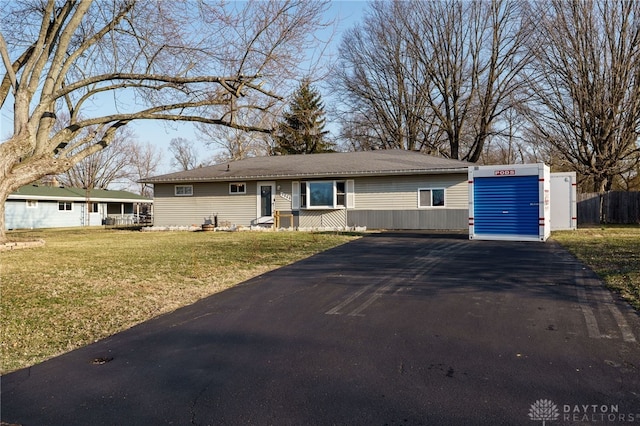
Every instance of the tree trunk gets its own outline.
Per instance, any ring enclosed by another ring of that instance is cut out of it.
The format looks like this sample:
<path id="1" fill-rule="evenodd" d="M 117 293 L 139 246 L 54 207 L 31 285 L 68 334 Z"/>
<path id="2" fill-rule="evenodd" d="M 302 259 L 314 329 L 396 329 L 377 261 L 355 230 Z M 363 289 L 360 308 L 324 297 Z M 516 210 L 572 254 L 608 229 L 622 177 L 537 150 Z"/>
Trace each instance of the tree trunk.
<path id="1" fill-rule="evenodd" d="M 36 181 L 41 178 L 51 174 L 59 174 L 68 170 L 73 165 L 69 160 L 46 155 L 30 156 L 31 147 L 36 145 L 31 143 L 31 136 L 27 131 L 23 131 L 0 145 L 0 244 L 7 242 L 5 212 L 5 205 L 9 195 L 21 187 Z"/>
<path id="2" fill-rule="evenodd" d="M 15 172 L 16 165 L 20 165 L 21 158 L 27 155 L 29 148 L 29 138 L 25 131 L 23 131 L 0 145 L 0 244 L 7 242 L 6 234 L 5 205 L 9 195 L 22 185 L 16 185 L 16 178 L 23 174 Z"/>
<path id="3" fill-rule="evenodd" d="M 15 185 L 12 181 L 15 180 L 11 178 L 11 174 L 7 177 L 3 178 L 0 182 L 0 244 L 7 242 L 6 227 L 6 221 L 5 214 L 6 202 L 10 194 L 16 190 Z M 0 159 L 1 164 L 2 159 Z M 23 185 L 18 185 L 19 187 Z"/>
<path id="4" fill-rule="evenodd" d="M 5 218 L 5 204 L 8 194 L 5 196 L 0 195 L 0 244 L 4 244 L 7 240 L 6 231 L 5 232 L 6 227 Z"/>

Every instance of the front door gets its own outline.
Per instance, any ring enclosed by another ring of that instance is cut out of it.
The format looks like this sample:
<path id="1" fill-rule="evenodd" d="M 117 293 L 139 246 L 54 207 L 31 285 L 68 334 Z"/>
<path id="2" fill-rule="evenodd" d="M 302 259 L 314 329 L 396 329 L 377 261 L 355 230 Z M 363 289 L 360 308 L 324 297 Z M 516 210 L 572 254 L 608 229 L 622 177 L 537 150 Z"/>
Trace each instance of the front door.
<path id="1" fill-rule="evenodd" d="M 275 182 L 259 182 L 257 190 L 258 201 L 257 205 L 258 209 L 257 216 L 258 214 L 258 223 L 265 223 L 273 220 L 273 212 L 275 201 Z"/>

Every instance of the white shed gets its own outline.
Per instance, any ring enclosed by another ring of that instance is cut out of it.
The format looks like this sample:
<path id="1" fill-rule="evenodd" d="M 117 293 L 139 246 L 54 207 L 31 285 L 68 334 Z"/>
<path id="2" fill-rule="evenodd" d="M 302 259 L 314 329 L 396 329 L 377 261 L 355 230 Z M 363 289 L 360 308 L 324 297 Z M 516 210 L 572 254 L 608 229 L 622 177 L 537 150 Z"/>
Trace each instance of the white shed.
<path id="1" fill-rule="evenodd" d="M 577 198 L 576 191 L 577 185 L 575 172 L 559 172 L 555 173 L 551 173 L 551 231 L 564 230 L 577 230 Z"/>

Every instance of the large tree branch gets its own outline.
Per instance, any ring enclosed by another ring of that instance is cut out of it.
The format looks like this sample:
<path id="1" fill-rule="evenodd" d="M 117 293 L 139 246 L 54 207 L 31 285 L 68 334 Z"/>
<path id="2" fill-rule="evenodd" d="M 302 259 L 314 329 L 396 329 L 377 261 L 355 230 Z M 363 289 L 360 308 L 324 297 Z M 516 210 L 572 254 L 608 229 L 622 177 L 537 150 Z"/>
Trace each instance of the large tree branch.
<path id="1" fill-rule="evenodd" d="M 113 120 L 127 120 L 131 121 L 136 120 L 143 120 L 147 119 L 152 120 L 166 120 L 171 121 L 194 122 L 209 124 L 219 125 L 235 129 L 251 132 L 256 132 L 269 134 L 273 132 L 273 128 L 266 128 L 255 126 L 238 124 L 234 122 L 221 119 L 204 117 L 200 115 L 185 115 L 181 113 L 170 113 L 163 111 L 159 111 L 153 112 L 149 110 L 133 114 L 118 114 L 110 116 Z M 89 120 L 93 122 L 97 120 Z"/>
<path id="2" fill-rule="evenodd" d="M 55 4 L 55 0 L 48 0 L 47 4 L 42 13 L 40 30 L 37 38 L 33 44 L 34 54 L 29 56 L 24 66 L 20 79 L 19 85 L 26 88 L 32 76 L 31 75 L 35 67 L 42 57 L 52 32 L 53 22 L 50 21 L 50 17 L 54 10 Z"/>
<path id="3" fill-rule="evenodd" d="M 69 70 L 76 60 L 90 48 L 116 27 L 117 25 L 133 7 L 136 1 L 128 1 L 114 17 L 98 31 L 86 40 L 64 60 L 62 67 L 58 70 L 50 70 L 50 77 L 55 77 L 55 87 L 61 87 L 63 81 Z"/>
<path id="4" fill-rule="evenodd" d="M 1 32 L 0 34 L 0 55 L 7 71 L 6 77 L 9 82 L 11 87 L 15 90 L 17 89 L 17 82 L 16 71 L 14 68 L 15 64 L 12 64 L 9 57 L 9 53 L 7 47 L 6 42 Z M 0 103 L 0 108 L 6 98 L 5 94 L 2 98 L 2 103 Z M 7 91 L 8 93 L 8 86 Z"/>
<path id="5" fill-rule="evenodd" d="M 67 0 L 59 11 L 55 14 L 55 0 L 49 0 L 46 11 L 43 14 L 43 22 L 38 40 L 35 47 L 35 53 L 32 63 L 27 66 L 22 75 L 22 85 L 26 87 L 29 93 L 32 94 L 36 92 L 38 86 L 42 83 L 41 79 L 43 71 L 48 64 L 50 69 L 55 69 L 60 67 L 61 59 L 64 55 L 68 42 L 72 36 L 75 28 L 69 29 L 68 16 L 73 12 L 76 2 L 71 0 Z M 80 7 L 85 14 L 91 0 L 85 0 Z M 79 25 L 82 18 L 76 9 L 74 25 Z M 52 80 L 47 80 L 45 85 L 54 83 Z M 54 58 L 50 57 L 53 52 Z"/>
<path id="6" fill-rule="evenodd" d="M 53 95 L 56 99 L 80 89 L 103 82 L 124 80 L 129 81 L 128 87 L 142 87 L 142 82 L 155 82 L 166 83 L 175 85 L 174 88 L 185 87 L 191 84 L 206 83 L 218 83 L 234 96 L 239 97 L 241 88 L 246 87 L 259 92 L 275 99 L 282 100 L 282 97 L 264 89 L 258 84 L 251 83 L 251 81 L 260 78 L 260 75 L 244 76 L 228 76 L 224 77 L 216 76 L 204 76 L 192 77 L 152 74 L 126 73 L 110 73 L 97 75 L 80 80 L 62 87 L 56 92 Z M 168 86 L 161 86 L 152 88 L 157 89 L 170 87 Z M 144 86 L 148 88 L 153 86 Z"/>
<path id="7" fill-rule="evenodd" d="M 18 89 L 17 74 L 18 72 L 25 64 L 33 54 L 35 47 L 32 45 L 25 50 L 16 61 L 15 60 L 11 66 L 4 65 L 7 67 L 7 71 L 0 85 L 0 107 L 1 109 L 10 92 L 10 89 L 13 88 L 14 92 Z M 3 56 L 3 62 L 5 62 L 5 54 L 8 60 L 9 56 L 8 51 L 6 51 L 6 44 L 0 47 L 3 51 L 1 52 Z M 11 74 L 15 77 L 12 80 Z"/>

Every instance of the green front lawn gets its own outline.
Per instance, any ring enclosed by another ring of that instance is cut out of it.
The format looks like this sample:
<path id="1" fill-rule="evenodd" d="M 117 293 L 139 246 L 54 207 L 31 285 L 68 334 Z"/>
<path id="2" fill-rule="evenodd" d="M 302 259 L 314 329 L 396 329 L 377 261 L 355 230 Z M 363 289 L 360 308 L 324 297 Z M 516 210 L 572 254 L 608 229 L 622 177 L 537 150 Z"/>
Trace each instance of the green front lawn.
<path id="1" fill-rule="evenodd" d="M 638 310 L 640 310 L 640 226 L 602 226 L 604 227 L 584 228 L 573 231 L 554 232 L 551 237 L 557 241 L 596 272 L 606 283 L 609 288 L 619 293 Z"/>
<path id="2" fill-rule="evenodd" d="M 47 242 L 43 247 L 0 252 L 1 373 L 31 365 L 118 332 L 163 313 L 169 312 L 255 276 L 351 240 L 358 236 L 332 233 L 280 232 L 141 232 L 92 228 L 86 229 L 9 232 L 10 239 L 17 241 L 42 238 Z"/>

